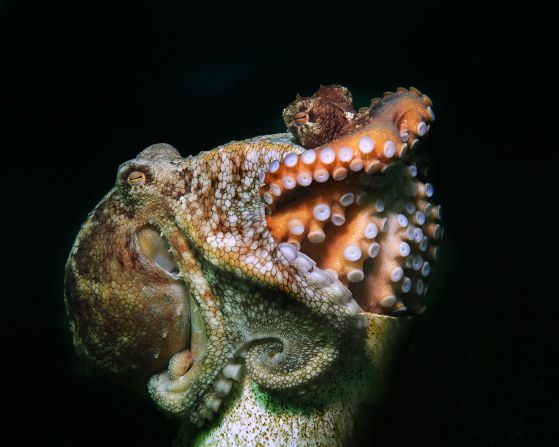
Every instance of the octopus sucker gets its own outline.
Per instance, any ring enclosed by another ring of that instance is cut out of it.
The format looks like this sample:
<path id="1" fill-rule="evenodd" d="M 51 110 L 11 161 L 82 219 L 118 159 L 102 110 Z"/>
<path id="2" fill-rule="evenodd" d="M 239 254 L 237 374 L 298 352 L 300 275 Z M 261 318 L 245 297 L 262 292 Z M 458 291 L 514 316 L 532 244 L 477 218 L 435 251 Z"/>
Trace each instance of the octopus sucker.
<path id="1" fill-rule="evenodd" d="M 344 122 L 336 127 L 345 133 L 333 132 L 337 138 L 298 154 L 290 153 L 282 160 L 274 160 L 265 174 L 260 192 L 269 207 L 267 223 L 275 242 L 293 245 L 290 251 L 299 250 L 309 256 L 321 270 L 332 272 L 352 293 L 357 302 L 365 311 L 384 314 L 402 314 L 420 307 L 416 302 L 421 299 L 425 289 L 424 284 L 432 269 L 425 256 L 432 262 L 436 256 L 437 245 L 442 233 L 440 208 L 431 202 L 434 191 L 432 185 L 417 178 L 414 149 L 416 140 L 425 136 L 434 117 L 430 100 L 416 89 L 399 88 L 395 93 L 386 92 L 383 99 L 372 102 L 372 106 L 350 116 L 344 115 Z M 300 116 L 302 106 L 307 107 L 307 120 L 302 124 L 300 119 L 291 126 L 294 138 L 304 145 L 310 141 L 322 141 L 332 136 L 332 126 L 320 133 L 315 127 L 312 139 L 300 131 L 300 127 L 312 124 L 313 117 L 318 122 L 331 112 L 328 107 L 339 107 L 339 101 L 334 104 L 324 104 L 341 91 L 341 102 L 347 112 L 352 106 L 348 92 L 332 87 L 322 87 L 311 99 L 298 97 L 283 113 L 286 120 L 297 109 Z"/>

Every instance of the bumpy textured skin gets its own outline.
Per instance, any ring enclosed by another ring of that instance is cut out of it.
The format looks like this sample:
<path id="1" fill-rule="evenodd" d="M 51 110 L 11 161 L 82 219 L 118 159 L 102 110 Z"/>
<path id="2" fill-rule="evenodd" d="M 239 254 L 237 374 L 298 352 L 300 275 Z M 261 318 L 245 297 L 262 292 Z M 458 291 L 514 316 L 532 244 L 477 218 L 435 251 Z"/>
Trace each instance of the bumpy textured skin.
<path id="1" fill-rule="evenodd" d="M 228 438 L 228 424 L 243 423 L 262 445 L 343 445 L 350 439 L 358 405 L 372 392 L 378 392 L 384 372 L 391 363 L 385 352 L 397 352 L 410 321 L 363 312 L 344 282 L 324 272 L 302 253 L 293 258 L 291 248 L 280 247 L 270 227 L 279 203 L 266 204 L 266 190 L 270 183 L 269 165 L 302 155 L 305 148 L 293 143 L 291 134 L 279 134 L 230 143 L 194 157 L 182 158 L 177 150 L 166 144 L 153 145 L 119 167 L 115 186 L 89 215 L 74 244 L 66 266 L 65 301 L 76 348 L 91 368 L 122 381 L 147 380 L 151 396 L 162 410 L 186 421 L 182 437 L 184 445 L 246 445 L 250 438 Z M 385 114 L 378 111 L 377 128 L 391 130 L 395 120 L 385 118 L 396 109 L 405 117 L 409 106 L 418 110 L 417 93 L 411 100 L 384 104 Z M 321 132 L 318 139 L 351 136 L 360 128 L 352 123 L 344 130 Z M 168 249 L 178 270 L 165 269 L 157 258 Z M 195 427 L 214 419 L 209 431 L 197 438 Z M 338 374 L 337 364 L 352 365 L 356 374 Z M 270 423 L 280 424 L 273 437 L 264 437 Z M 329 429 L 341 430 L 346 427 L 331 443 Z M 323 92 L 323 96 L 339 97 L 341 87 L 332 92 Z M 262 399 L 273 399 L 277 406 L 262 405 Z M 353 106 L 347 91 L 345 107 Z"/>

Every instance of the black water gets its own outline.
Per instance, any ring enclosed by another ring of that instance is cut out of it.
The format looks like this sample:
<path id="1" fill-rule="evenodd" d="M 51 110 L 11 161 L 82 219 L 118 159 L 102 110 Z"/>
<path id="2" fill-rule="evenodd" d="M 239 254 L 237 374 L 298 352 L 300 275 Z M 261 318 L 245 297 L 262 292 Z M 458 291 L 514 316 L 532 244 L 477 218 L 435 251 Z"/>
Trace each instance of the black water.
<path id="1" fill-rule="evenodd" d="M 366 105 L 371 97 L 399 86 L 416 86 L 432 97 L 437 118 L 428 140 L 434 183 L 443 209 L 446 228 L 444 249 L 431 292 L 431 305 L 420 319 L 412 348 L 396 378 L 386 408 L 370 417 L 373 430 L 361 443 L 382 446 L 434 445 L 457 446 L 494 446 L 557 445 L 557 293 L 550 267 L 555 267 L 555 178 L 545 171 L 557 165 L 556 118 L 544 106 L 553 106 L 554 76 L 548 64 L 552 59 L 550 14 L 529 3 L 519 7 L 505 1 L 482 5 L 426 2 L 331 6 L 292 2 L 262 9 L 180 2 L 170 5 L 140 1 L 128 4 L 102 1 L 58 2 L 3 1 L 0 5 L 0 91 L 2 166 L 2 203 L 4 255 L 2 307 L 5 351 L 3 407 L 13 416 L 18 445 L 170 445 L 175 423 L 161 416 L 148 399 L 86 376 L 73 352 L 62 305 L 63 264 L 82 221 L 113 183 L 118 165 L 154 142 L 169 142 L 187 156 L 235 139 L 282 131 L 281 110 L 298 93 L 309 96 L 320 84 L 340 83 L 352 89 L 357 105 Z"/>

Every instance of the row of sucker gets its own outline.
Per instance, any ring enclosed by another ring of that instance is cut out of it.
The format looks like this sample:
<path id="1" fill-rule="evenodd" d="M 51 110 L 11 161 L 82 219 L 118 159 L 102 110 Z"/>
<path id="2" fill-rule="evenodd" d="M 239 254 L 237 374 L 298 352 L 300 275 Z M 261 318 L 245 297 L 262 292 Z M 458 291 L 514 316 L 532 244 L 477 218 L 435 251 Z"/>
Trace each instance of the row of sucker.
<path id="1" fill-rule="evenodd" d="M 418 138 L 426 134 L 434 117 L 429 100 L 417 95 L 421 108 L 408 108 L 406 113 L 396 113 L 397 107 L 390 103 L 379 108 L 376 114 L 392 116 L 390 127 L 382 120 L 376 120 L 352 133 L 315 149 L 309 149 L 298 155 L 289 153 L 282 161 L 273 161 L 262 177 L 264 184 L 260 194 L 268 207 L 267 223 L 272 235 L 284 253 L 292 252 L 297 259 L 303 254 L 321 270 L 339 281 L 350 289 L 355 300 L 365 311 L 386 314 L 414 314 L 423 311 L 428 279 L 431 275 L 442 235 L 441 208 L 432 202 L 434 191 L 432 184 L 418 179 L 418 168 L 413 162 L 413 153 L 406 157 L 410 142 L 412 149 Z"/>
<path id="2" fill-rule="evenodd" d="M 303 255 L 307 264 L 318 265 L 321 270 L 338 279 L 352 291 L 357 302 L 367 311 L 379 313 L 420 312 L 423 306 L 421 299 L 425 294 L 427 278 L 431 275 L 433 261 L 437 258 L 438 245 L 442 236 L 441 217 L 441 207 L 433 204 L 431 198 L 434 192 L 432 185 L 418 180 L 415 165 L 406 166 L 401 163 L 390 172 L 379 176 L 362 175 L 338 184 L 328 184 L 321 188 L 309 189 L 309 193 L 298 197 L 268 218 L 269 228 L 283 253 L 290 252 L 289 259 Z"/>
<path id="3" fill-rule="evenodd" d="M 307 149 L 302 154 L 289 153 L 282 161 L 276 160 L 271 163 L 267 171 L 262 173 L 261 180 L 264 184 L 261 194 L 266 204 L 270 205 L 280 202 L 282 198 L 298 187 L 306 187 L 314 183 L 325 183 L 331 178 L 337 181 L 342 181 L 352 172 L 363 172 L 370 174 L 387 169 L 390 164 L 399 159 L 405 159 L 410 149 L 414 148 L 419 138 L 426 135 L 434 118 L 429 99 L 425 95 L 415 97 L 406 113 L 398 113 L 398 102 L 388 102 L 378 109 L 374 109 L 370 124 L 359 128 L 354 132 L 315 149 Z M 410 105 L 409 97 L 405 104 Z M 397 99 L 397 94 L 392 96 Z"/>

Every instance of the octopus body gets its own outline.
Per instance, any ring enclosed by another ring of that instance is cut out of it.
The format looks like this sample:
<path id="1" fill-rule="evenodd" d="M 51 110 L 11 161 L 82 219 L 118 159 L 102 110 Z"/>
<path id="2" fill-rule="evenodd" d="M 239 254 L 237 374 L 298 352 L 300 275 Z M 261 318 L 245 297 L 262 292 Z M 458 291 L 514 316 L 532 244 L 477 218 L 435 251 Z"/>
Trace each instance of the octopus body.
<path id="1" fill-rule="evenodd" d="M 434 191 L 415 164 L 414 143 L 426 134 L 434 117 L 427 97 L 415 90 L 400 90 L 377 101 L 369 108 L 355 112 L 348 89 L 333 85 L 321 88 L 313 98 L 298 98 L 283 113 L 291 133 L 266 136 L 228 144 L 186 159 L 168 144 L 155 144 L 119 167 L 115 186 L 89 215 L 78 236 L 66 265 L 65 300 L 76 348 L 91 368 L 122 381 L 147 380 L 150 394 L 162 411 L 183 418 L 186 427 L 202 426 L 219 414 L 211 436 L 201 441 L 190 427 L 183 432 L 184 444 L 248 443 L 240 434 L 231 442 L 228 425 L 240 423 L 266 428 L 266 424 L 290 421 L 300 428 L 278 434 L 268 445 L 278 442 L 306 444 L 296 437 L 321 424 L 311 416 L 349 424 L 353 413 L 338 416 L 362 398 L 361 390 L 370 388 L 371 368 L 378 372 L 389 366 L 385 349 L 407 320 L 395 317 L 418 313 L 424 308 L 426 288 L 441 235 L 440 209 L 430 201 Z M 303 420 L 296 418 L 289 403 L 277 422 L 261 405 L 260 393 L 305 407 L 311 402 L 322 402 L 316 412 L 305 410 Z M 335 364 L 355 362 L 355 374 L 349 378 L 336 372 Z M 349 438 L 343 437 L 329 445 L 343 445 Z"/>

